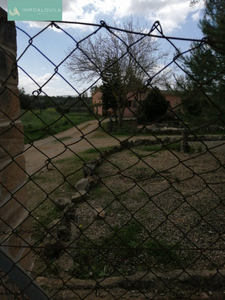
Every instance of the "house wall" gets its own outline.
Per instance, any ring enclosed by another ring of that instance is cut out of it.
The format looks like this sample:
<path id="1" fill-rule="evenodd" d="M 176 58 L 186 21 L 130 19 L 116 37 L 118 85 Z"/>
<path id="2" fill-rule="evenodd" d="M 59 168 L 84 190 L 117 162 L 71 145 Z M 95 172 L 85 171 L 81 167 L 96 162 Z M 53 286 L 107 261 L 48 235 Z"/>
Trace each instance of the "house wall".
<path id="1" fill-rule="evenodd" d="M 164 94 L 165 97 L 168 102 L 169 100 L 172 109 L 176 108 L 181 102 L 181 101 L 180 97 L 173 94 Z"/>
<path id="2" fill-rule="evenodd" d="M 127 95 L 127 101 L 128 107 L 125 108 L 124 114 L 124 118 L 128 118 L 135 117 L 138 115 L 139 111 L 138 107 L 138 103 L 134 103 L 136 98 L 140 103 L 140 101 L 144 101 L 147 96 L 149 92 L 149 90 L 144 91 L 146 92 L 141 93 L 129 92 Z M 169 92 L 163 91 L 162 93 L 166 99 L 168 102 L 169 100 L 172 109 L 174 108 L 181 103 L 180 97 L 175 95 L 174 94 Z M 102 94 L 100 90 L 99 89 L 93 94 L 92 98 L 93 104 L 102 104 L 102 102 L 101 98 Z M 95 108 L 95 112 L 98 112 L 99 115 L 103 115 L 104 113 L 102 106 L 99 106 Z"/>
<path id="3" fill-rule="evenodd" d="M 18 71 L 16 63 L 16 54 L 17 50 L 16 37 L 16 31 L 14 22 L 7 22 L 7 13 L 0 6 L 0 246 L 3 246 L 14 259 L 25 269 L 29 271 L 32 267 L 32 258 L 31 251 L 29 247 L 31 232 L 31 222 L 27 208 L 28 200 L 26 188 L 25 159 L 23 153 L 24 145 L 23 126 L 19 119 L 20 111 L 18 84 Z"/>
<path id="4" fill-rule="evenodd" d="M 102 116 L 103 114 L 103 106 L 100 104 L 102 104 L 101 95 L 102 97 L 102 92 L 98 89 L 92 96 L 92 101 L 94 105 L 97 105 L 94 108 L 94 113 L 95 113 Z"/>

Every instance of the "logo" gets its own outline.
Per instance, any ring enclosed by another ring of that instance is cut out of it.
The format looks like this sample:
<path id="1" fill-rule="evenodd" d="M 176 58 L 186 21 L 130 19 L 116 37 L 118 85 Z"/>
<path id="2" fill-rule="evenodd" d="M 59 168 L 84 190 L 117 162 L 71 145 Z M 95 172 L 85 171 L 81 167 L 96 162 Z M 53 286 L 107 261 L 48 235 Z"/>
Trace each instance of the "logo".
<path id="1" fill-rule="evenodd" d="M 30 1 L 26 0 L 8 0 L 8 21 L 62 21 L 62 0 L 34 0 Z"/>
<path id="2" fill-rule="evenodd" d="M 9 9 L 9 13 L 11 16 L 15 16 L 16 15 L 20 16 L 20 14 L 17 8 L 15 7 L 12 13 L 11 9 Z"/>

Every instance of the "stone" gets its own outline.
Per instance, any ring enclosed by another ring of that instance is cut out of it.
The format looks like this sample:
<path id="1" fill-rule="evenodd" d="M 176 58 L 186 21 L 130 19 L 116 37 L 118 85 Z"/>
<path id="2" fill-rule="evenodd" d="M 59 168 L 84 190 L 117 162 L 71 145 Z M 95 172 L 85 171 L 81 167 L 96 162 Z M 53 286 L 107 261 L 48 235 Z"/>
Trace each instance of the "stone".
<path id="1" fill-rule="evenodd" d="M 89 181 L 91 188 L 95 187 L 96 185 L 97 187 L 97 183 L 98 184 L 100 180 L 99 176 L 95 175 L 91 176 L 89 176 L 87 177 Z"/>
<path id="2" fill-rule="evenodd" d="M 218 139 L 219 138 L 215 136 L 212 136 L 208 137 L 208 140 L 211 141 L 217 141 Z"/>
<path id="3" fill-rule="evenodd" d="M 145 126 L 146 129 L 149 130 L 153 130 L 157 128 L 156 124 L 153 124 Z"/>
<path id="4" fill-rule="evenodd" d="M 143 140 L 141 139 L 136 139 L 134 142 L 134 146 L 141 146 L 143 144 Z"/>
<path id="5" fill-rule="evenodd" d="M 5 80 L 7 85 L 12 84 L 16 86 L 17 86 L 18 82 L 18 72 L 16 64 L 16 60 L 15 53 L 12 52 L 14 51 L 9 51 L 6 49 L 4 49 L 0 48 L 0 58 L 1 62 L 0 69 L 0 77 L 3 82 L 4 82 Z"/>
<path id="6" fill-rule="evenodd" d="M 82 201 L 85 201 L 87 197 L 87 191 L 83 190 L 79 190 L 81 191 L 77 192 L 72 196 L 71 201 L 74 203 L 78 203 Z"/>
<path id="7" fill-rule="evenodd" d="M 104 210 L 103 211 L 102 207 L 97 207 L 99 208 L 95 208 L 94 212 L 95 218 L 105 219 L 106 214 Z"/>
<path id="8" fill-rule="evenodd" d="M 71 200 L 67 198 L 57 198 L 59 199 L 55 199 L 54 202 L 58 209 L 63 211 L 65 208 L 71 204 Z"/>
<path id="9" fill-rule="evenodd" d="M 74 260 L 67 252 L 65 253 L 59 257 L 58 261 L 58 265 L 60 270 L 63 271 L 69 272 L 73 270 L 74 264 Z"/>
<path id="10" fill-rule="evenodd" d="M 90 188 L 90 184 L 88 179 L 86 178 L 82 178 L 84 179 L 79 180 L 76 184 L 75 186 L 76 190 L 80 192 L 80 191 L 84 191 L 84 189 L 87 193 L 88 192 Z"/>
<path id="11" fill-rule="evenodd" d="M 55 219 L 50 225 L 48 231 L 49 232 L 43 242 L 44 254 L 48 257 L 58 257 L 61 251 L 63 250 L 65 242 L 69 242 L 71 234 L 69 229 L 64 225 L 61 225 L 61 219 Z"/>
<path id="12" fill-rule="evenodd" d="M 162 138 L 162 143 L 165 144 L 166 144 L 170 143 L 170 139 L 171 138 L 167 137 L 163 139 Z"/>
<path id="13" fill-rule="evenodd" d="M 21 153 L 24 149 L 24 136 L 22 131 L 23 129 L 22 123 L 20 121 L 16 121 L 16 122 L 12 124 L 9 122 L 5 122 L 1 124 L 0 125 L 0 146 L 1 144 L 0 153 L 0 159 L 6 159 L 9 157 L 13 157 Z M 1 104 L 0 106 L 0 112 L 1 110 Z M 1 102 L 1 98 L 0 96 L 0 100 Z"/>
<path id="14" fill-rule="evenodd" d="M 172 138 L 170 142 L 173 143 L 179 142 L 178 141 L 178 139 L 176 138 Z"/>
<path id="15" fill-rule="evenodd" d="M 76 221 L 75 206 L 73 203 L 72 204 L 70 200 L 70 205 L 67 206 L 63 211 L 63 217 L 67 220 L 69 220 Z"/>
<path id="16" fill-rule="evenodd" d="M 1 165 L 0 177 L 0 181 L 2 185 L 1 190 L 1 197 L 3 197 L 9 193 L 11 192 L 13 193 L 16 189 L 22 182 L 26 180 L 25 163 L 25 159 L 23 155 L 18 155 L 20 156 L 15 157 L 13 161 L 10 159 L 4 161 Z"/>
<path id="17" fill-rule="evenodd" d="M 94 169 L 95 171 L 96 166 L 97 165 L 93 164 L 87 163 L 89 164 L 85 164 L 85 165 L 82 169 L 82 171 L 84 175 L 84 177 L 91 176 L 94 174 Z"/>
<path id="18" fill-rule="evenodd" d="M 12 120 L 20 115 L 20 106 L 19 95 L 19 91 L 16 86 L 10 88 L 10 90 L 7 89 L 0 86 L 0 119 L 4 119 L 11 123 Z M 18 119 L 15 123 L 19 124 L 17 123 L 19 122 Z M 18 129 L 18 124 L 17 126 Z"/>

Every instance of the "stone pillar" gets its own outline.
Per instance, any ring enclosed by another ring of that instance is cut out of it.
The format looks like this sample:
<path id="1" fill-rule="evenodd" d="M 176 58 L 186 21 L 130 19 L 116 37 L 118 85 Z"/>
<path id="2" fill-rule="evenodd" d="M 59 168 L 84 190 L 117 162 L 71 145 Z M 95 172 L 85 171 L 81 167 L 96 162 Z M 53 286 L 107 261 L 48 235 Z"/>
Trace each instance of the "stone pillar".
<path id="1" fill-rule="evenodd" d="M 18 72 L 16 62 L 17 47 L 16 40 L 16 30 L 14 22 L 7 22 L 7 13 L 0 6 L 0 246 L 4 246 L 10 255 L 26 270 L 30 271 L 33 264 L 31 251 L 29 247 L 31 232 L 31 222 L 27 208 L 28 201 L 26 187 L 25 159 L 23 154 L 24 144 L 23 129 L 21 121 L 19 119 L 20 113 L 20 109 L 18 85 Z"/>

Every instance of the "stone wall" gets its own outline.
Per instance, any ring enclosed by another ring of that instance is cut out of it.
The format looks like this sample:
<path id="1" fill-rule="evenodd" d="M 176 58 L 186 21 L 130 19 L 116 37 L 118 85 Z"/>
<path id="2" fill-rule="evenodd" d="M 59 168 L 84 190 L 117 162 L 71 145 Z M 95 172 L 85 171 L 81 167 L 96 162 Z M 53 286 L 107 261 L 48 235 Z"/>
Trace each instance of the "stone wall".
<path id="1" fill-rule="evenodd" d="M 20 111 L 18 84 L 18 71 L 16 63 L 17 46 L 16 41 L 16 30 L 14 22 L 7 22 L 7 13 L 0 6 L 0 246 L 4 246 L 11 256 L 26 270 L 31 270 L 32 266 L 32 256 L 29 246 L 31 231 L 31 227 L 29 214 L 26 208 L 28 200 L 25 183 L 26 183 L 25 160 L 22 153 L 24 149 L 23 127 L 19 119 Z"/>

